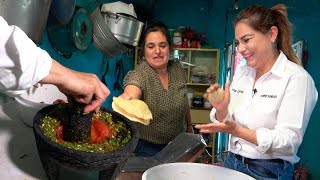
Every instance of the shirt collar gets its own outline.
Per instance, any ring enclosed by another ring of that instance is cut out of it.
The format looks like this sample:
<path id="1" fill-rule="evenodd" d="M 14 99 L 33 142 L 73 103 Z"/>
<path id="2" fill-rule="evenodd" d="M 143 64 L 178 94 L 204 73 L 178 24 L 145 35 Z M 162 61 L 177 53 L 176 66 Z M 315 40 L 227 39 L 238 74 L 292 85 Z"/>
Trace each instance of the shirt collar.
<path id="1" fill-rule="evenodd" d="M 275 75 L 281 77 L 284 73 L 286 65 L 286 64 L 288 60 L 284 53 L 280 50 L 280 53 L 275 63 L 269 72 L 270 72 Z"/>
<path id="2" fill-rule="evenodd" d="M 284 72 L 286 67 L 286 63 L 288 62 L 288 59 L 286 55 L 280 50 L 280 53 L 276 61 L 269 72 L 266 73 L 271 73 L 279 77 L 281 77 L 282 76 Z M 253 68 L 247 65 L 246 66 L 246 70 L 244 75 L 248 76 L 255 77 L 256 73 L 256 70 Z"/>
<path id="3" fill-rule="evenodd" d="M 270 71 L 266 73 L 271 73 L 279 77 L 281 77 L 283 74 L 285 70 L 286 64 L 288 60 L 284 53 L 280 50 L 280 53 L 275 63 L 272 67 Z M 245 74 L 245 75 L 254 77 L 256 72 L 254 68 L 252 68 L 249 66 L 247 66 L 247 70 L 248 69 Z"/>

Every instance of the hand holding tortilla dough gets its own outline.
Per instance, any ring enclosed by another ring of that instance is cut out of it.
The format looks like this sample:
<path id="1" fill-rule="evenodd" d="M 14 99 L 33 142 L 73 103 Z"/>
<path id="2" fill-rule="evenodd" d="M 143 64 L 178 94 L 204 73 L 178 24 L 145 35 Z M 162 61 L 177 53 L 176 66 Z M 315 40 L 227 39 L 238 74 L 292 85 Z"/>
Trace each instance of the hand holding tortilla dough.
<path id="1" fill-rule="evenodd" d="M 122 98 L 114 97 L 113 98 L 112 107 L 114 111 L 115 111 L 123 115 L 129 119 L 133 121 L 141 123 L 145 125 L 147 125 L 149 124 L 151 119 L 152 119 L 152 114 L 147 105 L 145 102 L 137 99 L 127 100 Z"/>
<path id="2" fill-rule="evenodd" d="M 204 98 L 210 102 L 212 104 L 214 104 L 220 102 L 224 99 L 224 91 L 223 89 L 219 87 L 217 88 L 213 88 L 209 87 L 206 92 L 204 96 Z"/>

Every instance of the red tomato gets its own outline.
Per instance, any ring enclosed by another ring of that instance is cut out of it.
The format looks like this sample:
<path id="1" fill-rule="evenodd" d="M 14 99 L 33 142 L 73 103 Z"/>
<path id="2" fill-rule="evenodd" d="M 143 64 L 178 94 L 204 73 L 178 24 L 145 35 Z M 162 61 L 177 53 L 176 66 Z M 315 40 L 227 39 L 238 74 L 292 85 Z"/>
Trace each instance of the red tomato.
<path id="1" fill-rule="evenodd" d="M 63 136 L 63 126 L 62 125 L 58 125 L 56 128 L 56 137 L 60 143 L 64 143 Z"/>
<path id="2" fill-rule="evenodd" d="M 91 141 L 95 143 L 99 143 L 103 140 L 109 138 L 109 136 L 114 134 L 114 133 L 110 128 L 109 126 L 104 123 L 104 122 L 99 119 L 95 118 L 93 118 L 92 122 L 92 126 L 93 128 L 91 129 L 95 129 L 93 131 L 95 134 L 96 132 L 97 138 L 96 138 Z M 93 136 L 91 131 L 91 137 Z"/>
<path id="3" fill-rule="evenodd" d="M 92 124 L 91 126 L 91 139 L 90 139 L 92 144 L 97 143 L 98 135 L 96 131 L 95 130 L 94 126 Z"/>

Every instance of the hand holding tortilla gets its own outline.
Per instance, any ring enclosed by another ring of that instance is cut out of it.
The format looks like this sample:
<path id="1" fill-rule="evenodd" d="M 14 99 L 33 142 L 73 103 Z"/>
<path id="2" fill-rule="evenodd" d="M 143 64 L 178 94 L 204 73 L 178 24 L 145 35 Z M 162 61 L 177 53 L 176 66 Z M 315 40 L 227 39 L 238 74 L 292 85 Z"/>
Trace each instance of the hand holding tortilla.
<path id="1" fill-rule="evenodd" d="M 129 119 L 136 122 L 143 123 L 141 124 L 147 125 L 149 124 L 151 119 L 152 119 L 152 114 L 147 105 L 145 102 L 137 99 L 128 100 L 121 98 L 117 97 L 113 97 L 112 107 L 114 111 L 115 111 L 123 115 Z"/>

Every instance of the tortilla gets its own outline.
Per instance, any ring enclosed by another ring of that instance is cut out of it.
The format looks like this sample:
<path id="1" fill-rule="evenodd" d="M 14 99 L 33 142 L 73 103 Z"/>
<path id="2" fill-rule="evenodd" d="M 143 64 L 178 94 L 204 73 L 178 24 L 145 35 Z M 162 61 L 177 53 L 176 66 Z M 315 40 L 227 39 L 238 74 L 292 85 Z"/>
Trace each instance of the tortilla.
<path id="1" fill-rule="evenodd" d="M 214 103 L 216 103 L 222 101 L 224 98 L 224 90 L 221 88 L 217 89 L 218 90 L 211 92 L 213 93 L 209 93 L 208 98 L 209 102 Z"/>
<path id="2" fill-rule="evenodd" d="M 152 114 L 147 105 L 144 101 L 138 100 L 137 99 L 131 100 L 127 100 L 122 98 L 114 97 L 113 98 L 112 107 L 114 111 L 115 111 L 123 115 L 129 119 L 130 120 L 144 124 L 144 125 L 148 125 L 153 117 L 152 118 Z"/>

